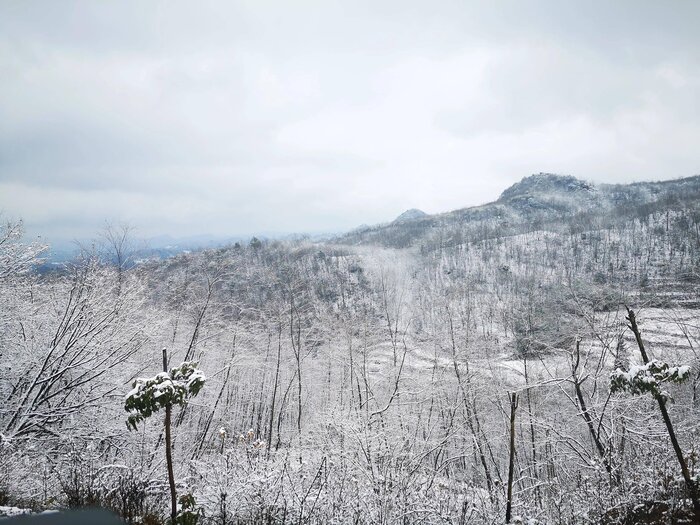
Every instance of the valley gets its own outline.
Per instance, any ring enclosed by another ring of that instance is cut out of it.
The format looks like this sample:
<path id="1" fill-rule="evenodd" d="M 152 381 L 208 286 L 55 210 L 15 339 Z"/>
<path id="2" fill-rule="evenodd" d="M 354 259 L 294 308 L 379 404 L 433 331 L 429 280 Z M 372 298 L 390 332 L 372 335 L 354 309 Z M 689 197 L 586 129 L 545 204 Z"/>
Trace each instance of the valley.
<path id="1" fill-rule="evenodd" d="M 127 245 L 98 243 L 54 272 L 36 273 L 46 247 L 23 241 L 20 225 L 9 224 L 0 231 L 0 396 L 0 506 L 37 510 L 101 505 L 116 511 L 128 523 L 159 523 L 169 513 L 162 410 L 129 431 L 124 403 L 133 382 L 162 372 L 162 348 L 167 350 L 170 368 L 192 361 L 207 379 L 186 405 L 173 406 L 172 451 L 177 494 L 193 496 L 193 512 L 207 523 L 504 523 L 510 483 L 513 518 L 522 523 L 640 523 L 659 512 L 679 523 L 690 518 L 691 500 L 653 395 L 611 392 L 611 373 L 643 364 L 626 308 L 633 310 L 650 360 L 691 367 L 682 383 L 660 378 L 672 423 L 693 477 L 697 462 L 700 366 L 700 177 L 625 185 L 596 185 L 565 176 L 538 173 L 507 189 L 496 202 L 432 216 L 412 209 L 395 222 L 362 228 L 323 241 L 304 239 L 250 241 L 130 264 Z M 514 435 L 513 476 L 508 476 L 510 427 Z M 518 398 L 512 428 L 510 401 Z"/>

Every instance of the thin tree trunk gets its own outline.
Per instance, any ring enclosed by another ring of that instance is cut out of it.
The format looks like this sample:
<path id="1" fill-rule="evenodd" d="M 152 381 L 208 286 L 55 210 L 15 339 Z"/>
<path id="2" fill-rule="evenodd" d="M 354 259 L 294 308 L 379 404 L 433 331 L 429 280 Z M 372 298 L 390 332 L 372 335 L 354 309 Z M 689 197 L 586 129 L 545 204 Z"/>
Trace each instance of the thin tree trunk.
<path id="1" fill-rule="evenodd" d="M 279 378 L 281 355 L 281 342 L 282 326 L 281 321 L 278 324 L 278 347 L 274 382 L 271 402 L 269 423 L 266 447 L 267 445 L 267 455 L 269 456 L 271 447 L 275 412 L 275 406 L 277 394 Z"/>
<path id="2" fill-rule="evenodd" d="M 297 415 L 296 422 L 300 448 L 299 463 L 302 463 L 301 445 L 302 437 L 301 427 L 302 413 L 302 398 L 301 355 L 301 321 L 299 311 L 295 304 L 292 295 L 290 309 L 290 336 L 296 362 L 297 396 Z M 295 311 L 297 320 L 296 335 L 296 342 L 295 340 L 294 317 Z"/>
<path id="3" fill-rule="evenodd" d="M 485 479 L 490 498 L 493 500 L 494 498 L 492 477 L 488 465 L 485 453 L 480 440 L 480 433 L 474 424 L 473 417 L 476 416 L 472 412 L 465 388 L 463 384 L 462 377 L 456 355 L 456 344 L 454 336 L 454 331 L 451 313 L 448 307 L 447 312 L 452 348 L 452 355 L 453 367 L 458 385 L 458 389 L 461 393 L 464 407 L 466 422 L 473 436 L 476 450 L 478 453 L 480 461 L 484 470 Z"/>
<path id="4" fill-rule="evenodd" d="M 525 354 L 524 359 L 524 369 L 526 385 L 528 387 L 526 390 L 526 397 L 530 430 L 530 438 L 531 452 L 533 464 L 533 478 L 535 485 L 534 489 L 536 498 L 538 505 L 541 505 L 541 496 L 538 483 L 539 483 L 539 473 L 536 443 L 536 436 L 533 418 L 531 395 L 529 385 L 528 364 L 527 357 Z"/>
<path id="5" fill-rule="evenodd" d="M 514 471 L 515 447 L 515 421 L 516 411 L 518 404 L 517 393 L 510 393 L 510 441 L 509 462 L 509 466 L 507 488 L 507 498 L 505 523 L 511 523 L 512 499 L 512 491 Z"/>
<path id="6" fill-rule="evenodd" d="M 700 516 L 700 500 L 697 493 L 695 485 L 692 479 L 682 450 L 678 441 L 669 415 L 666 406 L 665 398 L 661 395 L 655 392 L 654 396 L 657 401 L 672 444 L 675 453 L 681 468 L 682 474 L 690 496 L 696 516 Z M 635 313 L 627 307 L 629 326 L 634 334 L 643 360 L 646 365 L 650 361 L 646 352 L 636 320 Z"/>
<path id="7" fill-rule="evenodd" d="M 177 510 L 176 489 L 173 468 L 171 445 L 171 407 L 168 403 L 165 408 L 165 433 L 166 459 L 168 474 L 168 479 L 170 488 L 171 502 L 171 523 L 175 524 Z M 168 373 L 167 364 L 167 351 L 164 347 L 163 352 L 163 368 L 164 372 Z"/>
<path id="8" fill-rule="evenodd" d="M 605 447 L 601 441 L 599 433 L 595 431 L 593 420 L 587 407 L 581 386 L 582 382 L 578 375 L 578 369 L 580 361 L 580 340 L 576 340 L 576 358 L 572 365 L 572 379 L 576 396 L 578 401 L 581 414 L 587 425 L 590 435 L 593 440 L 600 457 L 606 470 L 611 477 L 611 480 L 617 483 L 620 481 L 619 472 L 614 472 L 613 468 Z"/>

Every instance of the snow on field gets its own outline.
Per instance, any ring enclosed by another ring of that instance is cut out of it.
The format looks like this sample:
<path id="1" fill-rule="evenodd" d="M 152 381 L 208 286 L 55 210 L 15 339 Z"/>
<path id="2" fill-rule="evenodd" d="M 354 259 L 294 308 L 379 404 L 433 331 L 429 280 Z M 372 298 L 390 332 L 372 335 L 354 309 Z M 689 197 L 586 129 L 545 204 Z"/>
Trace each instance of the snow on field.
<path id="1" fill-rule="evenodd" d="M 639 310 L 637 318 L 641 328 L 643 340 L 650 357 L 660 359 L 672 365 L 682 365 L 691 361 L 697 349 L 694 338 L 700 339 L 700 321 L 697 316 L 697 310 L 679 308 L 672 310 L 656 308 L 644 308 Z M 525 361 L 513 354 L 512 343 L 508 338 L 502 337 L 503 349 L 494 355 L 470 355 L 468 351 L 458 357 L 457 361 L 461 369 L 468 370 L 473 377 L 498 383 L 505 389 L 517 389 L 525 386 Z M 435 368 L 452 375 L 454 366 L 453 358 L 444 350 L 437 350 L 427 343 L 408 336 L 406 340 L 407 350 L 403 372 L 405 378 L 420 376 Z M 531 357 L 527 363 L 529 384 L 553 384 L 570 377 L 573 348 L 553 350 L 540 356 Z M 394 348 L 390 341 L 381 341 L 368 348 L 367 372 L 376 379 L 393 375 Z M 603 353 L 602 341 L 589 335 L 582 338 L 580 345 L 582 361 L 598 360 Z M 631 363 L 639 363 L 641 359 L 633 334 L 627 329 L 624 333 L 625 344 Z M 604 354 L 603 368 L 612 373 L 615 360 L 615 352 L 609 351 Z M 609 319 L 622 320 L 627 313 L 622 309 L 609 314 Z M 396 348 L 398 367 L 403 353 L 403 345 L 400 341 Z"/>
<path id="2" fill-rule="evenodd" d="M 0 506 L 0 517 L 9 517 L 30 514 L 32 511 L 29 509 L 20 508 L 11 506 Z"/>

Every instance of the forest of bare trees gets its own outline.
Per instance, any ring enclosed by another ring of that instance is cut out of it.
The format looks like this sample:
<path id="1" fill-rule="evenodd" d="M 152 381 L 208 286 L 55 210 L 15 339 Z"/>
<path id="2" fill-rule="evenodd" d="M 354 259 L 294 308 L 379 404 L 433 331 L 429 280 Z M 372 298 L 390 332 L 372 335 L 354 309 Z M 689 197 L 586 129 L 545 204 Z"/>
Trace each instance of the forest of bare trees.
<path id="1" fill-rule="evenodd" d="M 77 259 L 51 272 L 34 271 L 48 248 L 23 240 L 21 223 L 6 223 L 0 231 L 0 507 L 39 510 L 63 507 L 104 506 L 131 523 L 162 523 L 171 517 L 181 523 L 642 523 L 689 522 L 698 505 L 700 326 L 697 315 L 700 274 L 700 212 L 696 203 L 673 200 L 628 213 L 609 212 L 605 221 L 582 221 L 578 215 L 511 229 L 501 218 L 433 225 L 419 240 L 397 248 L 392 242 L 259 241 L 134 264 L 130 228 L 110 226 Z M 125 399 L 139 378 L 170 382 L 169 396 L 138 407 L 147 415 L 128 428 Z M 193 393 L 186 373 L 168 371 L 189 362 L 207 378 Z M 179 502 L 171 509 L 168 470 Z M 171 453 L 172 469 L 166 467 L 166 449 Z"/>

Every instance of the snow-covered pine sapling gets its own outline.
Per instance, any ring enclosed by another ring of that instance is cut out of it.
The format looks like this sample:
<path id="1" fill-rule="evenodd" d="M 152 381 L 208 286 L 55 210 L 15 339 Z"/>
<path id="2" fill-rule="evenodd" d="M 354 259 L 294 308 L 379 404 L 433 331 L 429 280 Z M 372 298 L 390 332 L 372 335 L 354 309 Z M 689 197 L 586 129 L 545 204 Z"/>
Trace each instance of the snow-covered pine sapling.
<path id="1" fill-rule="evenodd" d="M 611 375 L 611 393 L 617 393 L 626 391 L 634 395 L 649 393 L 655 396 L 662 396 L 665 400 L 669 398 L 668 394 L 661 389 L 662 384 L 667 383 L 681 383 L 689 378 L 690 368 L 688 365 L 671 367 L 666 363 L 656 360 L 652 360 L 644 365 L 636 365 L 630 366 L 628 372 L 618 368 Z"/>
<path id="2" fill-rule="evenodd" d="M 178 367 L 162 372 L 151 378 L 138 378 L 134 381 L 132 390 L 127 396 L 125 402 L 125 409 L 129 414 L 126 425 L 131 429 L 136 430 L 138 424 L 159 410 L 171 406 L 178 405 L 183 406 L 187 403 L 188 399 L 197 395 L 204 385 L 206 379 L 202 371 L 196 368 L 197 362 L 183 362 Z"/>
<path id="3" fill-rule="evenodd" d="M 173 405 L 185 406 L 190 398 L 196 396 L 204 386 L 206 379 L 202 371 L 198 369 L 196 362 L 183 362 L 179 366 L 168 371 L 167 366 L 167 350 L 163 348 L 163 367 L 164 371 L 151 378 L 138 378 L 134 381 L 132 390 L 127 394 L 124 407 L 129 414 L 127 421 L 127 428 L 136 430 L 139 423 L 162 409 L 165 411 L 165 436 L 166 458 L 171 497 L 171 523 L 175 524 L 177 520 L 177 502 L 171 450 L 171 412 Z"/>
<path id="4" fill-rule="evenodd" d="M 197 525 L 202 517 L 202 508 L 197 506 L 195 498 L 192 494 L 187 493 L 180 496 L 176 520 L 177 525 Z"/>
<path id="5" fill-rule="evenodd" d="M 690 369 L 686 366 L 670 367 L 665 363 L 649 359 L 643 342 L 634 311 L 626 306 L 628 327 L 634 335 L 644 364 L 640 366 L 632 366 L 627 373 L 618 369 L 611 375 L 611 392 L 626 390 L 634 394 L 651 393 L 657 402 L 682 473 L 689 494 L 691 499 L 696 517 L 700 517 L 700 499 L 695 481 L 691 477 L 682 449 L 678 440 L 666 406 L 668 395 L 660 389 L 660 384 L 672 382 L 679 383 L 688 378 Z"/>

